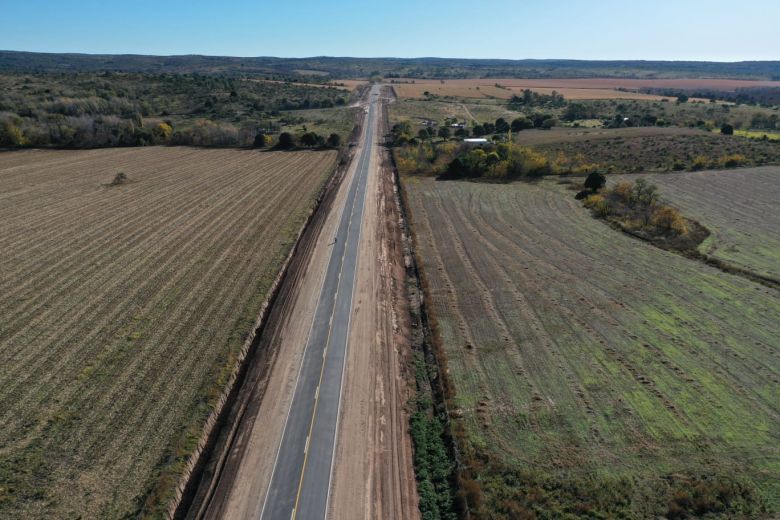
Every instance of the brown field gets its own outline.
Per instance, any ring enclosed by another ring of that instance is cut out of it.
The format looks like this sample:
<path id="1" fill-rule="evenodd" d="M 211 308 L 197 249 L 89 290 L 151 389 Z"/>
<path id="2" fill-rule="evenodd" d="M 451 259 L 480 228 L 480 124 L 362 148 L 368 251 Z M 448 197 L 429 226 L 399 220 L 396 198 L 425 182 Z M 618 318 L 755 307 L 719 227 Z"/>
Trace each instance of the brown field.
<path id="1" fill-rule="evenodd" d="M 365 85 L 368 83 L 366 80 L 347 80 L 342 79 L 338 80 L 334 80 L 330 85 L 343 87 L 349 89 L 350 91 L 354 90 L 360 86 Z"/>
<path id="2" fill-rule="evenodd" d="M 572 196 L 552 181 L 503 185 L 405 178 L 404 183 L 431 310 L 455 392 L 448 404 L 464 462 L 474 480 L 467 489 L 474 510 L 489 518 L 527 518 L 530 510 L 543 517 L 668 517 L 676 508 L 685 511 L 694 485 L 705 497 L 723 491 L 727 517 L 741 509 L 761 518 L 780 505 L 780 350 L 780 292 L 652 246 L 618 232 L 590 216 Z M 703 509 L 716 511 L 717 497 Z"/>
<path id="3" fill-rule="evenodd" d="M 780 81 L 763 81 L 720 79 L 630 79 L 608 78 L 558 79 L 524 79 L 487 78 L 481 79 L 433 80 L 408 79 L 396 80 L 414 82 L 392 84 L 400 98 L 421 98 L 426 90 L 437 95 L 471 98 L 492 97 L 507 99 L 525 89 L 529 89 L 547 94 L 555 90 L 568 99 L 630 99 L 659 100 L 665 97 L 632 92 L 620 91 L 615 89 L 626 89 L 634 91 L 644 88 L 719 89 L 724 90 L 733 90 L 740 87 L 763 86 L 780 87 Z M 496 83 L 504 88 L 495 87 Z"/>
<path id="4" fill-rule="evenodd" d="M 686 215 L 697 220 L 708 228 L 712 234 L 699 247 L 700 251 L 710 256 L 763 276 L 780 281 L 780 214 L 777 210 L 777 202 L 780 198 L 780 167 L 765 167 L 734 170 L 724 170 L 646 175 L 642 176 L 659 186 L 662 196 Z M 612 183 L 621 180 L 636 180 L 637 175 L 610 177 Z"/>
<path id="5" fill-rule="evenodd" d="M 314 202 L 315 196 L 334 166 L 336 152 L 271 152 L 154 147 L 84 151 L 29 151 L 0 153 L 0 424 L 0 518 L 132 518 L 157 506 L 164 506 L 173 484 L 234 364 L 236 356 L 253 327 L 266 294 Z M 107 186 L 120 170 L 130 178 L 125 185 Z"/>

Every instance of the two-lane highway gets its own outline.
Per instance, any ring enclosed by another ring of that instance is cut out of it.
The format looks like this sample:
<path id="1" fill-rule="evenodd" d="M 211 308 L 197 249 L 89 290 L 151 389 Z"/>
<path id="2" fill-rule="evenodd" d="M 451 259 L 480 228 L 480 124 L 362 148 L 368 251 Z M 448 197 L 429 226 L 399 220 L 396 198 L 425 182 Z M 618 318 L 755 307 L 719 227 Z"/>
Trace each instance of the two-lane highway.
<path id="1" fill-rule="evenodd" d="M 362 138 L 363 144 L 335 236 L 321 238 L 332 241 L 332 249 L 316 309 L 296 381 L 294 393 L 277 453 L 267 494 L 258 504 L 259 515 L 263 520 L 312 519 L 322 520 L 326 514 L 331 479 L 349 331 L 360 238 L 362 226 L 367 180 L 371 170 L 371 149 L 375 142 L 376 106 L 379 87 L 374 85 L 369 97 L 369 106 Z"/>

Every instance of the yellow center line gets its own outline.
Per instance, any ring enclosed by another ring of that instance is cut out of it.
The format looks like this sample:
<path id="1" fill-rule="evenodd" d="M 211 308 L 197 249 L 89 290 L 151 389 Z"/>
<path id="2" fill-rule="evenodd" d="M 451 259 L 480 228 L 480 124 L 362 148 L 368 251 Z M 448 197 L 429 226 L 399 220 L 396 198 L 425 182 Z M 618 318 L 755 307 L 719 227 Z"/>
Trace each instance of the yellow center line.
<path id="1" fill-rule="evenodd" d="M 315 397 L 314 407 L 310 424 L 307 436 L 307 446 L 305 450 L 303 462 L 295 502 L 294 508 L 292 512 L 291 520 L 295 520 L 298 512 L 298 508 L 307 464 L 308 456 L 311 446 L 311 436 L 316 417 L 319 398 L 319 389 L 322 383 L 326 361 L 326 355 L 329 349 L 330 341 L 333 328 L 333 314 L 335 313 L 338 296 L 341 286 L 340 282 L 341 274 L 341 270 L 339 273 L 339 281 L 334 298 L 334 307 L 330 318 L 328 334 L 325 347 L 323 354 L 323 360 Z M 343 269 L 343 262 L 347 252 L 347 242 L 353 219 L 355 204 L 358 194 L 360 175 L 360 166 L 363 161 L 359 161 L 356 176 L 352 181 L 357 183 L 355 194 L 353 199 L 349 222 L 345 238 L 345 246 L 341 264 Z M 364 150 L 361 150 L 361 160 L 362 156 Z"/>

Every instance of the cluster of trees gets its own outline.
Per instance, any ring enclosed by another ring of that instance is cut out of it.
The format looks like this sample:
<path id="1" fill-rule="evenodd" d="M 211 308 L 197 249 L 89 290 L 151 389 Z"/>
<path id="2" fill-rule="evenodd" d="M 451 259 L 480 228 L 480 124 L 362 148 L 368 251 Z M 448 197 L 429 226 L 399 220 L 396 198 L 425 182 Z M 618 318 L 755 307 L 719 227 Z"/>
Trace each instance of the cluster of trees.
<path id="1" fill-rule="evenodd" d="M 437 144 L 427 143 L 395 149 L 396 163 L 401 173 L 407 175 L 435 175 L 442 179 L 480 179 L 498 181 L 508 181 L 524 177 L 536 177 L 553 173 L 553 167 L 548 158 L 528 148 L 511 143 L 490 144 L 478 147 L 472 147 L 466 144 L 451 142 Z"/>
<path id="2" fill-rule="evenodd" d="M 265 127 L 258 123 L 245 122 L 238 126 L 230 123 L 205 119 L 196 120 L 188 127 L 176 129 L 170 120 L 131 118 L 126 120 L 116 116 L 67 116 L 41 124 L 33 124 L 17 115 L 0 113 L 0 147 L 40 147 L 85 148 L 164 145 L 215 147 L 267 147 L 272 145 L 274 140 Z M 330 147 L 339 148 L 342 138 L 336 133 L 330 134 L 327 138 L 314 132 L 306 132 L 299 136 L 283 133 L 279 135 L 277 146 L 286 149 L 299 147 L 314 148 Z"/>
<path id="3" fill-rule="evenodd" d="M 641 177 L 632 183 L 625 181 L 618 182 L 612 189 L 603 190 L 604 178 L 598 179 L 598 174 L 591 174 L 586 180 L 585 187 L 593 193 L 584 198 L 584 205 L 591 209 L 594 215 L 600 218 L 609 219 L 619 224 L 625 229 L 645 232 L 655 235 L 686 235 L 689 231 L 688 223 L 678 210 L 670 206 L 661 204 L 657 187 Z"/>
<path id="4" fill-rule="evenodd" d="M 125 119 L 112 115 L 94 117 L 85 115 L 77 116 L 62 116 L 36 122 L 11 113 L 0 113 L 0 147 L 48 147 L 83 148 L 129 146 L 140 146 L 172 143 L 175 136 L 172 123 L 168 120 L 154 120 L 143 121 L 136 117 Z"/>
<path id="5" fill-rule="evenodd" d="M 541 107 L 556 108 L 565 106 L 566 102 L 564 96 L 553 90 L 549 95 L 533 91 L 529 89 L 525 89 L 520 96 L 514 95 L 510 98 L 509 105 L 515 109 L 522 109 L 528 107 Z"/>
<path id="6" fill-rule="evenodd" d="M 315 132 L 308 132 L 296 136 L 288 132 L 280 132 L 274 148 L 285 150 L 300 148 L 322 148 L 326 147 L 333 148 L 338 148 L 341 144 L 341 138 L 339 134 L 333 133 L 326 138 Z M 256 134 L 254 141 L 254 146 L 260 148 L 269 146 L 273 143 L 273 139 L 266 133 L 261 131 Z"/>
<path id="7" fill-rule="evenodd" d="M 453 136 L 460 139 L 468 137 L 472 135 L 478 137 L 505 134 L 510 131 L 514 133 L 527 129 L 537 128 L 548 129 L 553 127 L 557 122 L 550 114 L 533 114 L 529 117 L 521 116 L 509 122 L 500 117 L 493 122 L 476 123 L 472 128 L 456 128 L 453 132 L 449 126 L 453 120 L 447 119 L 443 125 L 437 128 L 432 125 L 421 127 L 415 135 L 411 122 L 403 121 L 394 125 L 391 130 L 391 139 L 393 144 L 398 146 L 409 144 L 416 145 L 423 141 L 431 140 L 437 137 L 441 139 L 446 140 Z"/>
<path id="8" fill-rule="evenodd" d="M 732 102 L 737 104 L 771 106 L 776 106 L 780 105 L 780 87 L 744 87 L 733 90 L 703 89 L 686 90 L 662 88 L 650 88 L 642 89 L 642 92 L 654 94 L 687 99 L 690 97 L 708 99 L 713 102 L 718 100 Z"/>

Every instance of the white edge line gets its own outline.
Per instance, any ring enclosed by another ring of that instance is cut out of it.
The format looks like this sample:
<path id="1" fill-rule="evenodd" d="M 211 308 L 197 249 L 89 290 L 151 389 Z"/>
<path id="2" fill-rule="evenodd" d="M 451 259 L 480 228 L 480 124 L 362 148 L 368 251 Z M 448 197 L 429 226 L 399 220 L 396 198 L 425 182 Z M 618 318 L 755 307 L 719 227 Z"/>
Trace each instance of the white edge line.
<path id="1" fill-rule="evenodd" d="M 360 243 L 362 237 L 363 223 L 363 219 L 361 214 L 361 221 L 358 236 L 358 254 L 356 259 L 355 272 L 355 277 L 353 280 L 353 289 L 350 298 L 350 308 L 345 345 L 344 361 L 342 366 L 342 370 L 337 411 L 337 419 L 332 449 L 331 462 L 331 466 L 328 481 L 328 486 L 325 511 L 324 512 L 323 518 L 327 518 L 331 493 L 331 489 L 335 457 L 335 453 L 338 437 L 340 418 L 340 413 L 344 381 L 344 376 L 349 349 L 349 337 L 351 329 L 352 305 L 354 298 L 357 277 L 359 273 Z M 373 136 L 372 134 L 371 143 L 367 143 L 369 147 L 368 150 L 369 153 L 367 169 L 369 173 L 371 169 L 371 161 L 372 157 L 371 152 L 373 148 Z M 365 212 L 365 203 L 366 193 L 364 190 L 363 197 L 363 212 Z M 366 190 L 367 184 L 368 172 L 366 175 Z M 375 102 L 370 102 L 373 108 Z M 373 134 L 373 124 L 370 133 Z M 369 133 L 367 128 L 367 134 Z"/>
<path id="2" fill-rule="evenodd" d="M 285 419 L 285 423 L 276 453 L 274 463 L 260 514 L 260 519 L 263 518 L 265 509 L 273 480 L 286 430 L 301 372 L 306 353 L 308 349 L 314 324 L 316 320 L 316 316 L 322 297 L 322 290 L 325 284 L 328 268 L 332 257 L 332 253 L 325 266 L 325 273 L 323 274 L 316 306 L 314 308 L 314 312 L 309 330 L 307 334 L 307 341 L 302 355 L 297 374 L 292 396 Z M 346 201 L 341 210 L 336 227 L 337 232 L 347 205 Z M 291 518 L 294 518 L 295 512 L 293 508 Z M 348 197 L 351 185 L 347 189 L 347 197 Z M 358 169 L 358 161 L 355 169 Z"/>

